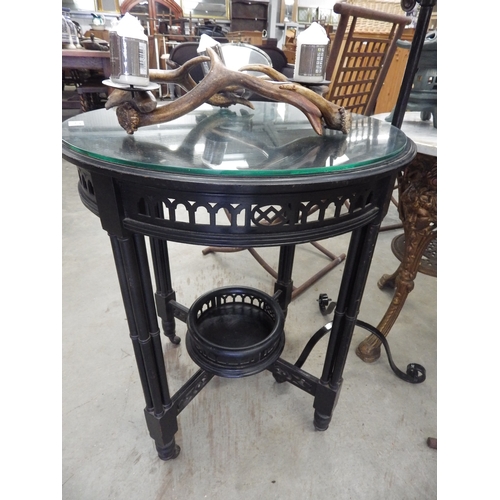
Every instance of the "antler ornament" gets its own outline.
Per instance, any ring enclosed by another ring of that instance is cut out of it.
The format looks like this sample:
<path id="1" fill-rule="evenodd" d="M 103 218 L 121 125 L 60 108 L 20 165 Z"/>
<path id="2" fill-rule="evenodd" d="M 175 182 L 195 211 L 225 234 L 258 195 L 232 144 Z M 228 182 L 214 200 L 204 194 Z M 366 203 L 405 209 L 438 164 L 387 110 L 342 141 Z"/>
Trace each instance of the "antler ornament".
<path id="1" fill-rule="evenodd" d="M 183 96 L 163 106 L 157 106 L 156 100 L 151 92 L 138 90 L 132 92 L 115 89 L 110 95 L 106 104 L 107 110 L 115 106 L 119 123 L 128 134 L 132 134 L 141 127 L 167 122 L 183 116 L 206 102 L 215 106 L 226 107 L 235 104 L 242 104 L 253 109 L 252 103 L 236 94 L 237 90 L 243 88 L 276 101 L 293 105 L 305 114 L 317 135 L 323 135 L 323 127 L 348 133 L 351 125 L 351 115 L 348 110 L 329 101 L 307 88 L 297 84 L 287 83 L 286 78 L 271 68 L 263 65 L 244 66 L 238 71 L 231 70 L 225 66 L 219 57 L 211 48 L 206 48 L 209 57 L 201 56 L 192 59 L 176 69 L 162 70 L 150 70 L 149 80 L 156 83 L 177 83 L 187 91 Z M 188 72 L 193 66 L 210 60 L 210 69 L 206 76 L 197 84 L 193 81 Z M 245 70 L 259 71 L 276 81 L 272 81 L 244 73 Z"/>

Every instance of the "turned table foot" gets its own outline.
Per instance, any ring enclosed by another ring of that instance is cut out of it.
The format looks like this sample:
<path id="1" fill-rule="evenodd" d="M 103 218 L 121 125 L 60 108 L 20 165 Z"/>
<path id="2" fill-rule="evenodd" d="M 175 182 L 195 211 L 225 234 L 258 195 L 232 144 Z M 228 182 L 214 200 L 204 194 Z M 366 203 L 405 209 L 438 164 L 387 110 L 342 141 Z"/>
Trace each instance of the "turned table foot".
<path id="1" fill-rule="evenodd" d="M 422 257 L 429 246 L 437 236 L 437 157 L 417 153 L 417 158 L 400 175 L 398 180 L 399 192 L 399 203 L 398 208 L 404 231 L 404 248 L 400 266 L 392 275 L 382 275 L 378 283 L 379 288 L 394 288 L 394 293 L 391 303 L 377 328 L 386 338 L 396 321 L 409 294 L 414 289 L 414 280 L 420 267 Z M 380 357 L 381 349 L 381 342 L 375 335 L 371 334 L 357 346 L 356 353 L 362 360 L 368 363 L 374 362 Z"/>

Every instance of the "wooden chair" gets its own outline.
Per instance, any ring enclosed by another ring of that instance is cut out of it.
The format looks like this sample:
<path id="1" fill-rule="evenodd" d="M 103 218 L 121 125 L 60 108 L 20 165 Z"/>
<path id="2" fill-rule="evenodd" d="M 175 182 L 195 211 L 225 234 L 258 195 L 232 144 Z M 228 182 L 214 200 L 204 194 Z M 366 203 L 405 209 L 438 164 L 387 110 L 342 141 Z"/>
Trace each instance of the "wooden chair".
<path id="1" fill-rule="evenodd" d="M 369 116 L 374 114 L 378 98 L 398 45 L 398 41 L 401 37 L 406 25 L 411 24 L 411 19 L 403 15 L 398 15 L 357 6 L 347 3 L 335 3 L 334 12 L 340 15 L 336 34 L 330 46 L 329 56 L 325 73 L 330 82 L 325 98 L 355 113 Z M 397 224 L 381 227 L 382 231 L 400 228 L 402 224 Z M 392 196 L 392 203 L 397 207 L 397 200 Z"/>
<path id="2" fill-rule="evenodd" d="M 326 78 L 332 81 L 324 97 L 358 114 L 370 115 L 374 113 L 376 102 L 396 50 L 396 43 L 401 37 L 404 27 L 412 21 L 409 17 L 381 12 L 344 3 L 336 3 L 333 10 L 340 15 L 337 31 L 331 44 L 326 69 Z M 299 286 L 293 289 L 292 300 L 308 289 L 345 259 L 345 254 L 336 255 L 317 242 L 311 243 L 329 262 Z M 358 18 L 386 24 L 387 28 L 375 37 L 365 33 L 360 35 L 356 30 Z M 276 279 L 277 273 L 254 248 L 247 248 L 249 252 L 265 270 Z M 203 251 L 204 255 L 214 252 L 236 252 L 244 249 L 238 248 L 207 247 Z"/>
<path id="3" fill-rule="evenodd" d="M 412 20 L 408 17 L 374 10 L 345 3 L 335 3 L 334 12 L 340 15 L 337 31 L 331 44 L 325 74 L 327 79 L 331 82 L 325 98 L 358 114 L 369 116 L 374 113 L 377 100 L 397 47 L 397 41 L 401 38 L 404 29 Z"/>

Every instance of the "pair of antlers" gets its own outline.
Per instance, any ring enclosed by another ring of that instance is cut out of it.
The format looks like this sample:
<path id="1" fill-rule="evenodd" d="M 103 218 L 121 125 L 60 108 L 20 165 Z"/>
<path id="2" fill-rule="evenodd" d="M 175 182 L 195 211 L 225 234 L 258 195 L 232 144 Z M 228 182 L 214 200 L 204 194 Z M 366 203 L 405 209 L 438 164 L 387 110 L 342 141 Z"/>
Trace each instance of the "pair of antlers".
<path id="1" fill-rule="evenodd" d="M 163 84 L 176 83 L 188 92 L 169 104 L 158 107 L 153 94 L 149 91 L 136 90 L 133 92 L 116 89 L 111 93 L 106 104 L 107 109 L 117 107 L 116 113 L 120 124 L 128 134 L 133 134 L 140 127 L 168 122 L 187 114 L 206 102 L 219 107 L 227 107 L 234 104 L 242 104 L 253 109 L 251 102 L 234 93 L 239 89 L 244 88 L 275 101 L 288 103 L 303 111 L 317 135 L 323 135 L 323 127 L 348 133 L 351 125 L 351 115 L 349 111 L 325 99 L 310 89 L 294 83 L 289 83 L 283 75 L 272 68 L 264 65 L 248 65 L 235 72 L 226 67 L 218 56 L 211 48 L 207 47 L 208 56 L 199 56 L 190 60 L 178 68 L 167 70 L 150 70 L 149 77 L 150 81 Z M 210 62 L 210 69 L 206 76 L 196 85 L 188 71 L 194 66 L 203 62 Z M 245 73 L 242 71 L 260 71 L 274 80 L 274 82 Z"/>

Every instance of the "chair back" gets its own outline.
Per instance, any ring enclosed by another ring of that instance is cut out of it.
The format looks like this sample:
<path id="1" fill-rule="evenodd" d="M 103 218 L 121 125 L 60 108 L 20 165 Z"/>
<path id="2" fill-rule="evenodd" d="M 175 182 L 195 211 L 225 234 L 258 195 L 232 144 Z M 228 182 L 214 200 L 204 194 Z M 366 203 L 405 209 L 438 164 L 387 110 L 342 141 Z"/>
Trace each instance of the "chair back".
<path id="1" fill-rule="evenodd" d="M 337 31 L 330 45 L 329 55 L 326 68 L 326 78 L 331 81 L 324 98 L 356 113 L 368 116 L 374 114 L 377 100 L 397 47 L 397 41 L 401 38 L 405 26 L 411 23 L 411 19 L 405 16 L 388 13 L 344 3 L 336 3 L 333 11 L 340 15 Z M 358 19 L 375 21 L 387 24 L 387 29 L 374 34 L 358 31 L 356 27 Z"/>

